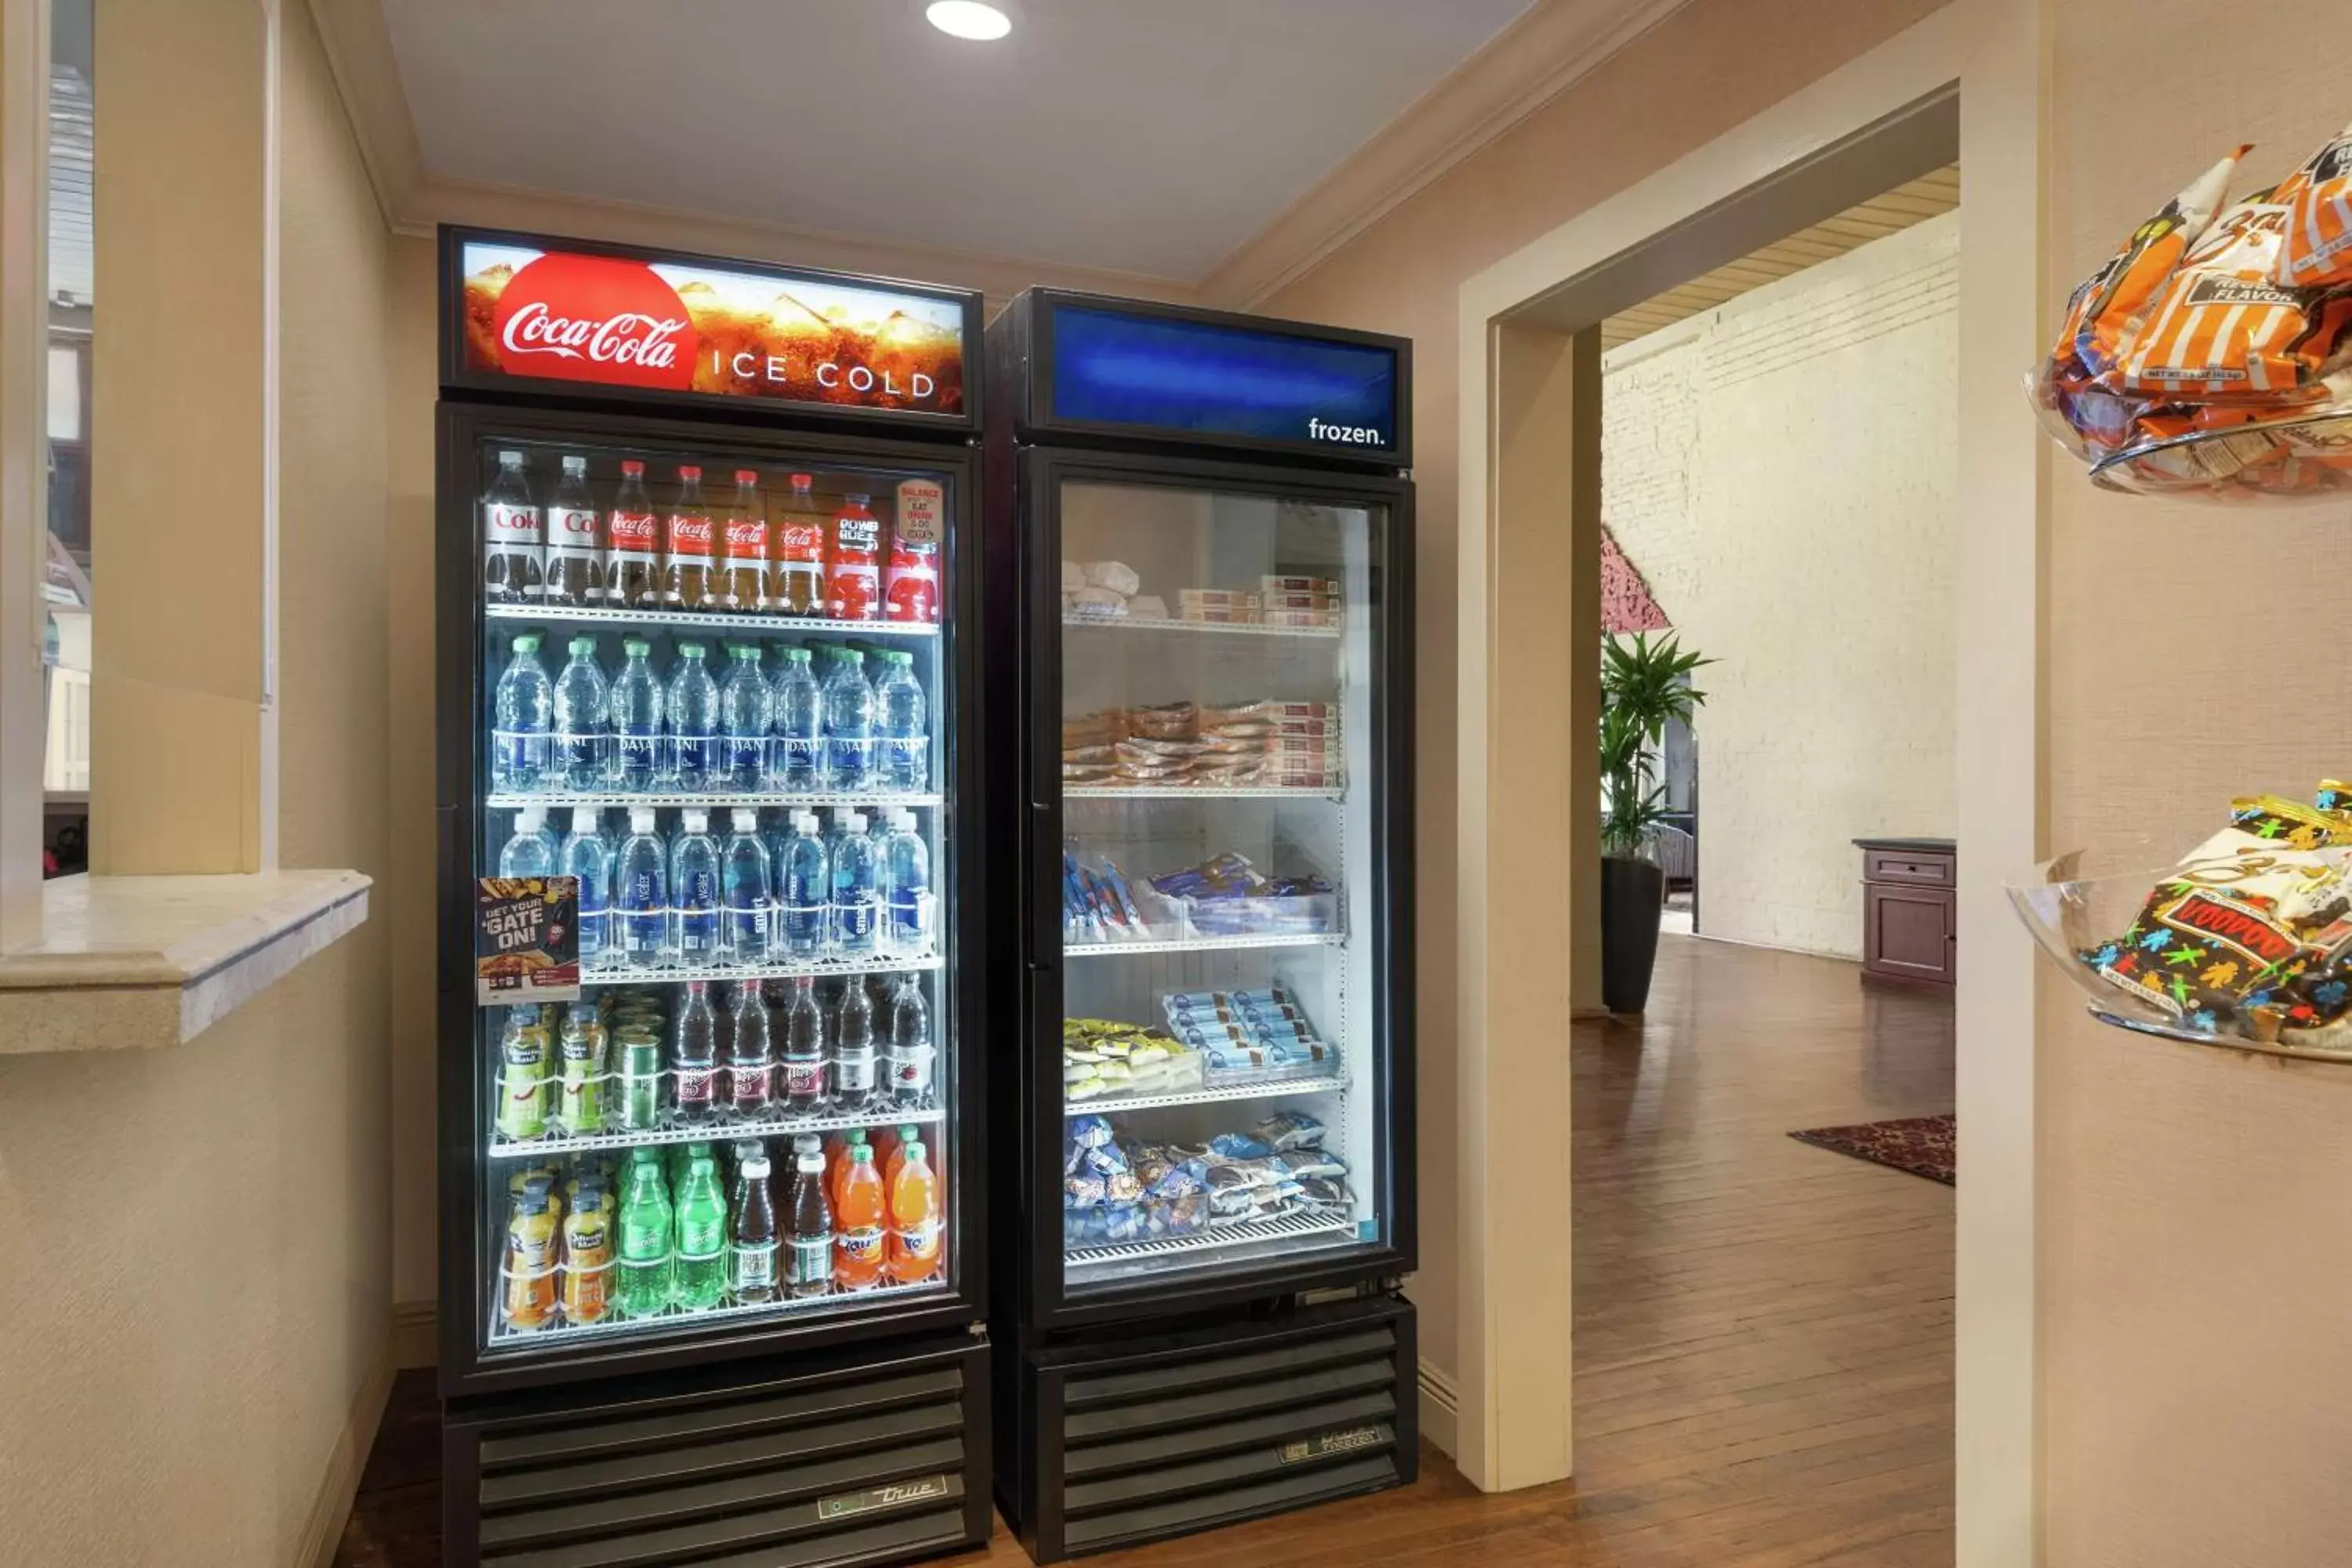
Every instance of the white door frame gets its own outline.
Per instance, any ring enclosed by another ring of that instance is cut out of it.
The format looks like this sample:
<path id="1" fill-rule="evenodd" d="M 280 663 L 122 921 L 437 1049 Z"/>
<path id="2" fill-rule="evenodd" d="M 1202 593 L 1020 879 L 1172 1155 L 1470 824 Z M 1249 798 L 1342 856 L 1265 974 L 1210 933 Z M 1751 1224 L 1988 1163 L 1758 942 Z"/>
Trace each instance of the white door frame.
<path id="1" fill-rule="evenodd" d="M 1590 714 L 1595 657 L 1576 610 L 1592 528 L 1561 521 L 1582 482 L 1573 473 L 1580 377 L 1572 285 L 1855 140 L 1858 133 L 1958 85 L 1961 173 L 1958 791 L 1961 973 L 1957 1002 L 1958 1098 L 1969 1163 L 1958 1193 L 1958 1509 L 1959 1568 L 2022 1568 L 2038 1561 L 2034 1159 L 2035 958 L 2000 889 L 2043 852 L 2042 598 L 2048 454 L 2020 388 L 2042 342 L 2046 247 L 2043 201 L 2050 0 L 1955 0 L 1925 21 L 1468 279 L 1460 289 L 1460 979 L 1461 1405 L 1458 1464 L 1475 1484 L 1496 1490 L 1561 1478 L 1571 1468 L 1572 1418 L 1565 1258 L 1547 1259 L 1532 1280 L 1525 1237 L 1570 1237 L 1568 1075 L 1556 984 L 1520 967 L 1519 953 L 1553 953 L 1552 975 L 1587 968 L 1594 935 L 1575 895 L 1528 888 L 1528 867 L 1568 866 L 1590 883 L 1583 820 L 1597 814 L 1590 742 L 1538 748 L 1549 766 L 1565 754 L 1568 784 L 1544 787 L 1522 763 L 1528 741 L 1491 721 L 1497 712 Z M 1557 1171 L 1528 1181 L 1527 1159 L 1556 1127 Z M 1510 822 L 1511 865 L 1489 864 L 1489 821 Z"/>

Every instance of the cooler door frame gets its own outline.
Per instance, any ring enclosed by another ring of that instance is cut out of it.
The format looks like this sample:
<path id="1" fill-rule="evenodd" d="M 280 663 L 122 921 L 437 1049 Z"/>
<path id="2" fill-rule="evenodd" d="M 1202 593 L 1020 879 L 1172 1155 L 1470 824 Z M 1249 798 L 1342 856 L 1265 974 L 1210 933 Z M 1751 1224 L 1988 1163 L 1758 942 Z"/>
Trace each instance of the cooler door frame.
<path id="1" fill-rule="evenodd" d="M 1019 1088 L 1028 1248 L 1024 1327 L 1048 1334 L 1093 1325 L 1192 1313 L 1294 1293 L 1351 1287 L 1412 1273 L 1417 1263 L 1413 773 L 1413 519 L 1412 482 L 1391 476 L 1087 449 L 1022 447 L 1016 453 L 1017 580 L 1025 595 L 1019 651 L 1022 755 L 1017 806 L 1022 819 L 1021 1026 L 1006 1043 L 1019 1057 L 991 1067 Z M 1387 1151 L 1379 1208 L 1389 1223 L 1387 1241 L 1306 1264 L 1266 1263 L 1171 1281 L 1150 1279 L 1073 1296 L 1063 1288 L 1063 1215 L 1058 1198 L 1065 1107 L 1058 1067 L 1063 1008 L 1061 910 L 1063 805 L 1060 783 L 1062 486 L 1072 480 L 1192 489 L 1223 489 L 1297 501 L 1386 510 L 1386 544 L 1377 562 L 1386 590 L 1376 612 L 1381 732 L 1374 748 L 1384 819 L 1373 823 L 1378 855 L 1375 932 L 1386 985 L 1374 1004 L 1383 1061 L 1365 1090 L 1376 1096 L 1380 1145 Z"/>
<path id="2" fill-rule="evenodd" d="M 440 1390 L 452 1399 L 960 1328 L 979 1333 L 988 1300 L 982 1046 L 986 1025 L 983 882 L 977 849 L 983 829 L 982 761 L 981 473 L 975 440 L 917 441 L 776 426 L 772 422 L 678 419 L 554 401 L 444 399 L 437 407 L 436 519 L 438 1143 Z M 957 866 L 953 1017 L 957 1046 L 949 1189 L 955 1265 L 952 1293 L 811 1319 L 728 1320 L 710 1327 L 487 1357 L 478 1341 L 489 1279 L 483 1215 L 488 1129 L 477 1120 L 473 911 L 475 829 L 479 813 L 483 550 L 475 531 L 476 452 L 480 441 L 500 437 L 699 447 L 757 458 L 772 468 L 868 464 L 946 474 L 955 487 L 946 569 L 954 586 L 941 622 L 955 680 L 955 778 L 941 780 L 948 815 L 940 836 L 971 845 Z"/>

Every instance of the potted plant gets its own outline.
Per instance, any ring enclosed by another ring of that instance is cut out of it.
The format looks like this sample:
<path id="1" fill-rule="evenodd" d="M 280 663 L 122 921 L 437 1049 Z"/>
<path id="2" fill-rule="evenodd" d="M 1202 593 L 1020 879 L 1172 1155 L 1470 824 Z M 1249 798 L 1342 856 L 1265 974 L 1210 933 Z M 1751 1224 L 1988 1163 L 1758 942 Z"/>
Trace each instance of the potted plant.
<path id="1" fill-rule="evenodd" d="M 1669 633 L 1653 646 L 1643 632 L 1629 639 L 1613 634 L 1604 638 L 1600 745 L 1602 809 L 1601 905 L 1603 1005 L 1612 1013 L 1640 1013 L 1645 1005 L 1652 977 L 1664 895 L 1664 875 L 1655 859 L 1655 830 L 1666 814 L 1659 766 L 1664 728 L 1671 720 L 1687 721 L 1706 698 L 1688 684 L 1691 672 L 1714 660 L 1680 649 L 1676 634 Z"/>

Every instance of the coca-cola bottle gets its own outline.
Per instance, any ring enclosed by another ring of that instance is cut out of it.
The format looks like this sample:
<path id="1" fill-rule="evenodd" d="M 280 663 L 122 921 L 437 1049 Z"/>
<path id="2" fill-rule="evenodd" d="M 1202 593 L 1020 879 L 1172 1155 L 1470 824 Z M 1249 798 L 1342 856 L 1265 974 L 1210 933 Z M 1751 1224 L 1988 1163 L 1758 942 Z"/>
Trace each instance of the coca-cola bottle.
<path id="1" fill-rule="evenodd" d="M 665 521 L 663 599 L 669 607 L 691 611 L 706 611 L 719 608 L 714 520 L 699 490 L 702 470 L 698 465 L 679 466 L 680 490 Z"/>
<path id="2" fill-rule="evenodd" d="M 609 557 L 604 604 L 618 608 L 658 609 L 662 601 L 658 519 L 644 485 L 645 463 L 631 458 L 621 465 L 623 478 L 608 518 Z"/>
<path id="3" fill-rule="evenodd" d="M 772 607 L 785 615 L 816 617 L 826 615 L 825 549 L 826 521 L 814 496 L 812 475 L 796 473 L 790 476 L 791 497 L 771 537 L 772 567 L 769 595 Z"/>
<path id="4" fill-rule="evenodd" d="M 537 603 L 541 597 L 544 580 L 544 535 L 541 512 L 531 497 L 523 453 L 516 449 L 499 452 L 499 471 L 482 496 L 480 505 L 485 549 L 484 595 L 487 602 L 497 604 Z"/>
<path id="5" fill-rule="evenodd" d="M 569 454 L 562 458 L 562 477 L 548 503 L 545 515 L 546 552 L 544 602 L 551 605 L 577 608 L 604 604 L 604 568 L 600 558 L 599 519 L 586 485 L 586 458 Z"/>
<path id="6" fill-rule="evenodd" d="M 728 610 L 755 614 L 765 607 L 769 527 L 755 470 L 745 468 L 735 470 L 736 491 L 725 517 L 720 584 L 721 602 Z"/>

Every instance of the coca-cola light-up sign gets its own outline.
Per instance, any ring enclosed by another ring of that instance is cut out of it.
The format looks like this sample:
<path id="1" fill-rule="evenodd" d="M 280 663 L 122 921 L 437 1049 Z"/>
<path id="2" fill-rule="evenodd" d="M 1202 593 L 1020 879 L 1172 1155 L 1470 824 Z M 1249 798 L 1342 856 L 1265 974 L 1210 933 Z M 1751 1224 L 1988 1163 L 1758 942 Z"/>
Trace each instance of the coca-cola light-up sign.
<path id="1" fill-rule="evenodd" d="M 464 312 L 457 367 L 467 381 L 572 383 L 623 389 L 962 416 L 967 411 L 964 362 L 970 301 L 954 292 L 926 293 L 784 271 L 752 272 L 693 262 L 564 250 L 468 237 L 454 247 Z"/>

